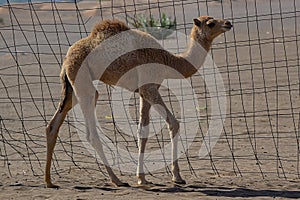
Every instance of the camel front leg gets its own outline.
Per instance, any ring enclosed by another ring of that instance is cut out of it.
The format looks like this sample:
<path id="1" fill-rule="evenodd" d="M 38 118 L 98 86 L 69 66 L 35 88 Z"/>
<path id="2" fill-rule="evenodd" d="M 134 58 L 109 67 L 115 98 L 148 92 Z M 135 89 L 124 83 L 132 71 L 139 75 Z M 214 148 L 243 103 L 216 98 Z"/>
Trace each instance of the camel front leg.
<path id="1" fill-rule="evenodd" d="M 137 171 L 138 183 L 139 185 L 152 184 L 152 183 L 147 181 L 145 177 L 144 166 L 144 156 L 146 144 L 148 139 L 149 131 L 149 113 L 151 105 L 145 100 L 141 97 L 140 98 L 140 114 L 138 132 L 138 145 L 139 151 L 138 164 Z"/>
<path id="2" fill-rule="evenodd" d="M 140 94 L 142 98 L 149 102 L 160 115 L 165 118 L 170 134 L 172 149 L 172 181 L 178 184 L 183 184 L 187 183 L 181 178 L 180 173 L 178 162 L 178 154 L 177 149 L 178 143 L 178 139 L 179 123 L 173 115 L 166 106 L 162 99 L 160 93 L 159 95 L 158 89 L 156 85 L 146 85 L 140 88 Z"/>

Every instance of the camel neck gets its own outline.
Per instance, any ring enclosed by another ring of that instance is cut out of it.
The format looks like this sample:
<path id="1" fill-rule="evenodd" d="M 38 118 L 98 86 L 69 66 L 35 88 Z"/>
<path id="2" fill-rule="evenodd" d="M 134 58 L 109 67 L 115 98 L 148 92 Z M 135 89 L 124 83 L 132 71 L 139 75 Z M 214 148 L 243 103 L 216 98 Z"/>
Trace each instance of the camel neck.
<path id="1" fill-rule="evenodd" d="M 188 61 L 189 65 L 181 66 L 177 65 L 176 70 L 181 72 L 182 76 L 183 74 L 186 78 L 191 76 L 197 72 L 199 68 L 203 65 L 204 62 L 211 45 L 211 42 L 210 42 L 206 40 L 200 40 L 196 41 L 195 39 L 191 38 L 187 51 L 177 56 L 180 60 L 181 59 Z"/>
<path id="2" fill-rule="evenodd" d="M 202 49 L 203 47 L 206 51 L 207 53 L 210 49 L 212 44 L 212 41 L 208 39 L 204 36 L 205 37 L 200 37 L 197 42 L 202 46 Z"/>

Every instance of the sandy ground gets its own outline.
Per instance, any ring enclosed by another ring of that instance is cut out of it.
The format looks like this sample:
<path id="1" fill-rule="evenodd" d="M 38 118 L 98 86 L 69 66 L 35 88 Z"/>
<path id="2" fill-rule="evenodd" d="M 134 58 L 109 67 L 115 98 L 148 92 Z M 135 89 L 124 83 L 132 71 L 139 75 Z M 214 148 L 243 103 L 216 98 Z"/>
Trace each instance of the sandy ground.
<path id="1" fill-rule="evenodd" d="M 210 156 L 199 159 L 199 150 L 208 127 L 211 111 L 210 98 L 203 79 L 197 75 L 191 79 L 200 105 L 195 109 L 200 113 L 199 120 L 200 126 L 189 150 L 179 160 L 183 176 L 188 183 L 182 186 L 172 184 L 168 166 L 152 173 L 148 179 L 155 184 L 145 187 L 138 187 L 134 173 L 120 173 L 116 164 L 114 169 L 121 179 L 132 186 L 117 188 L 108 183 L 108 178 L 101 163 L 88 152 L 79 137 L 71 113 L 61 128 L 60 136 L 56 148 L 52 171 L 54 181 L 61 189 L 44 189 L 43 174 L 45 159 L 45 143 L 44 128 L 51 118 L 59 101 L 60 93 L 59 75 L 61 62 L 70 44 L 85 36 L 98 19 L 115 17 L 125 20 L 126 14 L 133 17 L 135 12 L 143 13 L 150 8 L 154 14 L 159 12 L 157 3 L 147 4 L 148 1 L 140 1 L 135 7 L 132 1 L 126 1 L 126 11 L 123 1 L 102 1 L 101 3 L 86 1 L 77 3 L 35 4 L 31 6 L 22 4 L 0 7 L 0 16 L 5 21 L 0 26 L 1 33 L 0 66 L 1 79 L 0 86 L 0 159 L 1 163 L 0 180 L 0 199 L 164 199 L 275 199 L 300 198 L 299 174 L 299 155 L 298 148 L 300 99 L 299 98 L 299 26 L 300 1 L 295 1 L 295 5 L 273 1 L 271 10 L 269 0 L 247 1 L 242 0 L 202 3 L 197 4 L 196 1 L 189 0 L 184 3 L 176 0 L 173 8 L 173 2 L 161 1 L 160 11 L 176 17 L 180 33 L 189 32 L 194 16 L 209 14 L 216 17 L 226 17 L 234 23 L 234 29 L 219 38 L 214 42 L 212 54 L 224 81 L 227 103 L 227 116 L 222 133 Z M 108 100 L 106 87 L 100 84 L 101 95 L 98 102 L 97 111 L 99 122 L 106 131 L 107 136 L 118 143 L 119 148 L 127 148 L 136 153 L 136 142 L 135 129 L 125 134 L 115 134 Z M 163 131 L 149 139 L 148 151 L 160 149 L 169 142 L 165 128 L 161 124 Z M 132 96 L 129 103 L 131 117 L 136 120 L 137 96 Z M 176 33 L 166 41 L 165 45 L 177 48 Z M 171 107 L 168 91 L 162 88 L 161 93 L 168 106 Z M 180 111 L 177 103 L 172 102 L 172 106 L 175 113 Z M 122 123 L 117 109 L 114 115 L 118 123 Z M 184 127 L 187 132 L 196 131 L 191 127 Z M 183 137 L 181 142 L 191 138 Z"/>

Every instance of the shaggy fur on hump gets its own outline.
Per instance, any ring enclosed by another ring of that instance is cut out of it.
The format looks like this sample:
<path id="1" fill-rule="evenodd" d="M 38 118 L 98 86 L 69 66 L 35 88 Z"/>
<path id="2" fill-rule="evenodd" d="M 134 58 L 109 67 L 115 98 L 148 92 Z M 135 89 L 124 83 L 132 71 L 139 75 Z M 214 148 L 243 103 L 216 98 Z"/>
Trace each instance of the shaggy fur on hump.
<path id="1" fill-rule="evenodd" d="M 61 85 L 62 83 L 61 101 L 59 106 L 61 111 L 65 105 L 65 101 L 67 96 L 72 94 L 73 89 L 69 81 L 74 82 L 76 77 L 77 72 L 81 65 L 84 60 L 92 50 L 96 48 L 102 41 L 110 37 L 119 33 L 130 29 L 124 22 L 117 20 L 104 20 L 94 26 L 91 32 L 88 37 L 82 39 L 73 44 L 69 49 L 65 58 L 60 75 Z"/>
<path id="2" fill-rule="evenodd" d="M 104 37 L 107 38 L 111 36 L 116 34 L 117 33 L 124 31 L 129 30 L 129 28 L 124 22 L 117 20 L 105 20 L 99 23 L 94 26 L 91 32 L 90 37 L 95 38 L 97 37 L 98 33 L 102 33 L 106 36 Z"/>

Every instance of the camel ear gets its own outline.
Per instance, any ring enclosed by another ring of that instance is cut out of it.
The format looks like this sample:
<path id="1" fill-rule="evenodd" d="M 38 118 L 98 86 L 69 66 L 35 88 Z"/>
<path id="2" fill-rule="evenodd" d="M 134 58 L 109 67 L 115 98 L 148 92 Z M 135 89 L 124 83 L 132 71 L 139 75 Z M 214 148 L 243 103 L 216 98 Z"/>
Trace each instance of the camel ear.
<path id="1" fill-rule="evenodd" d="M 196 19 L 193 19 L 195 25 L 199 27 L 201 26 L 201 21 L 199 19 L 195 18 Z"/>

